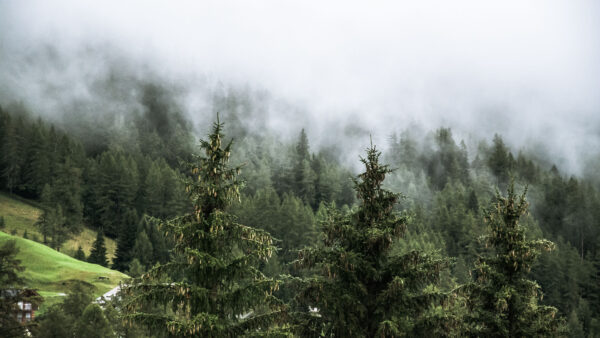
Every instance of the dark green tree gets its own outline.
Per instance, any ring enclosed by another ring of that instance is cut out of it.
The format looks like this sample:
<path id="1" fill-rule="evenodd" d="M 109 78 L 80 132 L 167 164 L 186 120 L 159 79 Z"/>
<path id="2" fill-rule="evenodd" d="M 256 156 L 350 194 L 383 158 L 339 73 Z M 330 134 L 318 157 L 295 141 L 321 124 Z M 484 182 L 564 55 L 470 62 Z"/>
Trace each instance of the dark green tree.
<path id="1" fill-rule="evenodd" d="M 95 171 L 98 176 L 95 180 L 95 186 L 94 190 L 91 194 L 94 198 L 92 202 L 96 210 L 95 225 L 102 227 L 108 236 L 117 237 L 119 233 L 119 223 L 114 220 L 121 220 L 129 210 L 135 209 L 135 200 L 138 190 L 138 182 L 139 178 L 137 165 L 135 159 L 130 155 L 126 155 L 121 148 L 103 153 L 99 158 Z"/>
<path id="2" fill-rule="evenodd" d="M 14 240 L 9 240 L 0 245 L 0 337 L 26 337 L 26 326 L 19 323 L 16 319 L 15 313 L 18 309 L 18 302 L 26 300 L 20 290 L 24 282 L 19 275 L 24 269 L 16 256 L 19 251 Z"/>
<path id="3" fill-rule="evenodd" d="M 554 249 L 554 244 L 546 240 L 527 240 L 523 229 L 518 220 L 528 211 L 528 204 L 525 198 L 526 190 L 521 196 L 515 196 L 514 183 L 510 183 L 506 198 L 498 193 L 485 221 L 489 224 L 489 234 L 485 238 L 485 246 L 492 251 L 479 257 L 476 266 L 476 280 L 464 288 L 469 291 L 468 298 L 470 334 L 474 336 L 503 337 L 534 337 L 560 335 L 562 323 L 556 315 L 557 308 L 539 305 L 538 301 L 542 295 L 539 285 L 528 278 L 532 265 L 540 253 Z"/>
<path id="4" fill-rule="evenodd" d="M 5 122 L 2 143 L 0 146 L 1 151 L 0 158 L 0 179 L 2 179 L 3 187 L 7 189 L 11 194 L 17 188 L 20 182 L 20 177 L 24 159 L 22 156 L 22 138 L 18 131 L 21 130 L 19 124 L 20 118 L 15 122 L 13 118 L 7 115 Z"/>
<path id="5" fill-rule="evenodd" d="M 105 338 L 115 337 L 113 330 L 103 312 L 102 308 L 98 304 L 92 303 L 85 308 L 80 317 L 75 324 L 74 331 L 76 337 Z"/>
<path id="6" fill-rule="evenodd" d="M 44 238 L 44 243 L 48 245 L 59 252 L 63 243 L 69 239 L 69 232 L 66 226 L 65 227 L 66 219 L 61 206 L 57 204 L 53 204 L 47 201 L 46 197 L 50 189 L 49 185 L 46 185 L 43 190 L 42 197 L 42 204 L 44 208 L 43 212 L 36 224 Z"/>
<path id="7" fill-rule="evenodd" d="M 113 263 L 112 268 L 123 272 L 127 270 L 132 257 L 132 250 L 135 244 L 136 237 L 139 220 L 135 210 L 128 210 L 121 221 L 121 225 L 119 229 L 119 235 L 117 239 L 117 246 Z"/>
<path id="8" fill-rule="evenodd" d="M 77 281 L 71 288 L 62 302 L 51 306 L 42 314 L 36 318 L 37 325 L 33 327 L 32 333 L 34 337 L 47 338 L 84 337 L 85 335 L 80 335 L 76 334 L 76 328 L 82 327 L 79 321 L 82 316 L 85 309 L 93 300 L 93 291 L 88 283 Z M 100 327 L 99 331 L 103 331 Z"/>
<path id="9" fill-rule="evenodd" d="M 136 239 L 135 244 L 132 250 L 132 257 L 138 259 L 142 266 L 146 269 L 152 266 L 153 258 L 152 260 L 153 252 L 153 246 L 146 233 L 143 229 L 138 235 Z"/>
<path id="10" fill-rule="evenodd" d="M 514 160 L 512 155 L 509 150 L 505 145 L 501 137 L 498 134 L 494 135 L 493 144 L 490 150 L 488 155 L 487 162 L 488 166 L 497 179 L 499 183 L 504 184 L 508 183 L 509 176 L 514 166 Z"/>
<path id="11" fill-rule="evenodd" d="M 106 250 L 104 236 L 102 229 L 97 232 L 97 237 L 92 246 L 90 254 L 88 258 L 88 262 L 104 266 L 108 266 L 108 262 L 106 256 Z"/>
<path id="12" fill-rule="evenodd" d="M 232 142 L 222 147 L 222 124 L 216 122 L 208 141 L 200 141 L 204 155 L 194 156 L 194 162 L 188 164 L 191 176 L 186 187 L 193 205 L 193 212 L 162 223 L 162 227 L 173 240 L 175 259 L 164 265 L 156 266 L 148 273 L 125 289 L 125 319 L 144 324 L 155 332 L 172 337 L 226 337 L 247 334 L 265 334 L 279 332 L 280 328 L 271 325 L 282 316 L 282 305 L 272 294 L 278 287 L 278 281 L 266 278 L 257 268 L 259 262 L 267 260 L 273 252 L 272 239 L 267 233 L 237 223 L 234 217 L 225 211 L 232 201 L 238 198 L 240 183 L 237 178 L 240 168 L 231 168 L 228 164 Z M 167 306 L 167 310 L 160 313 L 154 313 L 146 309 L 153 305 Z"/>
<path id="13" fill-rule="evenodd" d="M 27 165 L 24 169 L 24 188 L 27 194 L 33 197 L 40 197 L 43 187 L 47 184 L 51 182 L 52 176 L 52 167 L 50 161 L 50 140 L 48 139 L 47 130 L 40 117 L 31 127 L 27 132 L 28 144 L 26 150 L 26 161 Z"/>
<path id="14" fill-rule="evenodd" d="M 308 139 L 305 130 L 302 128 L 295 150 L 296 150 L 294 158 L 292 173 L 294 178 L 294 182 L 293 186 L 295 194 L 301 198 L 306 203 L 312 205 L 315 197 L 315 182 L 317 178 L 310 161 L 310 152 Z"/>
<path id="15" fill-rule="evenodd" d="M 451 312 L 436 311 L 436 306 L 445 298 L 435 285 L 438 281 L 440 272 L 448 266 L 448 261 L 414 250 L 391 257 L 390 250 L 393 242 L 406 231 L 407 217 L 393 211 L 400 195 L 381 188 L 385 177 L 391 171 L 387 166 L 379 163 L 380 152 L 372 145 L 367 151 L 367 158 L 361 158 L 366 170 L 355 181 L 355 188 L 360 204 L 357 210 L 347 215 L 343 215 L 334 209 L 330 209 L 322 226 L 323 240 L 320 246 L 302 250 L 295 264 L 299 268 L 316 269 L 317 276 L 301 280 L 295 279 L 301 286 L 295 300 L 297 334 L 310 336 L 369 337 L 385 337 L 437 335 L 447 335 L 457 323 Z M 317 313 L 306 312 L 309 308 L 316 309 Z"/>
<path id="16" fill-rule="evenodd" d="M 82 261 L 86 261 L 86 257 L 84 252 L 80 244 L 78 248 L 78 249 L 75 254 L 74 257 L 75 258 Z"/>

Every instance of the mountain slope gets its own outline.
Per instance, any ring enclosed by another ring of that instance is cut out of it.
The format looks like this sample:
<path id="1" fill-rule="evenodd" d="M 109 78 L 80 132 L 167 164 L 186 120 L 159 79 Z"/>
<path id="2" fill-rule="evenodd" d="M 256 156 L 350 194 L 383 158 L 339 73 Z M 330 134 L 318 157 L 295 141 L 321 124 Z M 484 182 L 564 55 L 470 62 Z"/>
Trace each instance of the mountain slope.
<path id="1" fill-rule="evenodd" d="M 128 277 L 123 273 L 94 264 L 81 261 L 54 250 L 42 244 L 33 241 L 10 235 L 0 231 L 0 245 L 6 241 L 14 239 L 20 251 L 17 256 L 25 270 L 22 275 L 24 277 L 26 286 L 30 288 L 38 289 L 46 299 L 46 306 L 57 301 L 56 297 L 69 292 L 70 288 L 74 281 L 82 281 L 95 286 L 94 295 L 99 296 L 113 288 Z"/>
<path id="2" fill-rule="evenodd" d="M 2 231 L 9 233 L 14 230 L 18 236 L 22 236 L 26 230 L 30 239 L 37 237 L 38 241 L 43 238 L 35 224 L 42 212 L 35 202 L 24 199 L 13 195 L 9 195 L 5 193 L 0 193 L 0 216 L 5 217 L 6 226 Z M 93 243 L 96 238 L 96 232 L 85 227 L 82 232 L 74 236 L 64 243 L 60 251 L 69 254 L 73 254 L 77 249 L 80 244 L 86 255 L 89 255 Z M 107 257 L 111 262 L 116 249 L 116 242 L 109 238 L 105 237 L 105 244 L 107 251 Z"/>

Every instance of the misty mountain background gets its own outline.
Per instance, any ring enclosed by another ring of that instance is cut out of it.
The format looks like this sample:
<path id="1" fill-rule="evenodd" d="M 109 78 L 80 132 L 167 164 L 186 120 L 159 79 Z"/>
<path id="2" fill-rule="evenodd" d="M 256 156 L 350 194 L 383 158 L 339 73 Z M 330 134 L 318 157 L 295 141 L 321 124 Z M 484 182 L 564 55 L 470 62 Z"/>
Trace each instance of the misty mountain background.
<path id="1" fill-rule="evenodd" d="M 184 118 L 203 136 L 218 110 L 225 119 L 240 119 L 247 130 L 259 133 L 268 130 L 289 142 L 304 127 L 315 147 L 343 147 L 351 164 L 373 136 L 374 142 L 385 147 L 391 134 L 415 128 L 428 132 L 442 126 L 451 127 L 457 141 L 464 140 L 470 149 L 475 149 L 480 139 L 490 140 L 495 132 L 514 148 L 534 151 L 570 173 L 585 175 L 589 162 L 597 163 L 600 147 L 600 62 L 599 21 L 600 5 L 593 1 L 536 1 L 525 4 L 514 0 L 491 5 L 473 1 L 426 1 L 415 4 L 386 2 L 375 5 L 334 1 L 327 4 L 264 1 L 256 5 L 227 1 L 209 1 L 195 4 L 156 2 L 101 3 L 90 1 L 4 1 L 0 3 L 0 105 L 17 104 L 76 131 L 83 118 L 101 124 L 122 125 L 124 115 L 139 114 L 149 119 L 148 90 L 158 90 L 175 119 Z"/>

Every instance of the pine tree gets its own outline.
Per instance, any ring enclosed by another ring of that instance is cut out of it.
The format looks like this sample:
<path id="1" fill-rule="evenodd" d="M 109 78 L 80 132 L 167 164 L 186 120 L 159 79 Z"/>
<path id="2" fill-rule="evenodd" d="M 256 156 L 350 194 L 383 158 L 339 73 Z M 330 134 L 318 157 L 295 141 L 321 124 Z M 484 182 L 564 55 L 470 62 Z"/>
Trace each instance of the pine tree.
<path id="1" fill-rule="evenodd" d="M 90 254 L 88 258 L 88 262 L 101 265 L 107 267 L 108 263 L 106 256 L 106 250 L 103 230 L 101 229 L 97 233 L 96 239 L 93 244 Z"/>
<path id="2" fill-rule="evenodd" d="M 45 202 L 45 198 L 43 198 L 42 203 L 44 206 L 44 211 L 36 223 L 36 225 L 40 230 L 41 234 L 45 237 L 43 242 L 59 252 L 63 243 L 69 239 L 69 232 L 65 225 L 66 219 L 64 215 L 62 207 L 59 205 L 54 205 Z M 43 190 L 42 196 L 46 196 L 50 188 L 47 184 Z M 50 241 L 47 240 L 49 236 Z"/>
<path id="3" fill-rule="evenodd" d="M 19 124 L 14 121 L 8 116 L 5 121 L 5 125 L 6 129 L 3 134 L 2 144 L 0 146 L 1 151 L 0 156 L 0 179 L 2 179 L 3 186 L 12 194 L 13 192 L 18 186 L 20 182 L 19 180 L 22 168 L 22 162 L 21 145 L 22 143 L 21 136 L 18 131 L 23 129 L 19 129 Z"/>
<path id="4" fill-rule="evenodd" d="M 41 300 L 36 297 L 25 297 L 23 293 L 19 292 L 24 282 L 19 274 L 24 271 L 20 260 L 15 258 L 19 251 L 15 240 L 10 240 L 0 244 L 0 337 L 27 337 L 26 326 L 19 323 L 16 319 L 15 313 L 18 309 L 18 303 L 24 301 L 39 303 Z"/>
<path id="5" fill-rule="evenodd" d="M 129 269 L 127 272 L 128 275 L 134 278 L 140 277 L 144 272 L 145 270 L 141 263 L 140 262 L 137 258 L 133 258 L 130 263 L 129 265 Z"/>
<path id="6" fill-rule="evenodd" d="M 84 252 L 81 246 L 82 245 L 79 245 L 77 250 L 74 256 L 74 258 L 79 260 L 84 261 L 86 260 L 86 257 Z"/>
<path id="7" fill-rule="evenodd" d="M 36 123 L 31 125 L 31 130 L 28 131 L 28 143 L 26 151 L 27 164 L 24 170 L 24 187 L 27 194 L 35 197 L 39 197 L 45 184 L 50 183 L 52 178 L 48 147 L 50 143 L 46 134 L 46 129 L 40 118 Z"/>
<path id="8" fill-rule="evenodd" d="M 113 333 L 108 321 L 105 316 L 101 307 L 95 303 L 90 303 L 85 309 L 75 324 L 74 330 L 75 336 L 79 337 L 98 338 L 106 338 L 115 337 L 114 333 Z"/>
<path id="9" fill-rule="evenodd" d="M 200 141 L 206 156 L 194 156 L 194 162 L 188 165 L 191 173 L 187 188 L 194 208 L 193 212 L 162 223 L 162 227 L 174 242 L 174 260 L 164 265 L 157 266 L 125 290 L 125 319 L 143 324 L 160 334 L 175 337 L 228 337 L 261 332 L 265 334 L 281 330 L 271 325 L 278 319 L 282 318 L 282 304 L 271 294 L 278 288 L 278 281 L 266 278 L 257 268 L 257 264 L 268 259 L 275 249 L 272 245 L 272 239 L 267 233 L 237 223 L 234 217 L 225 211 L 232 201 L 239 197 L 239 182 L 237 178 L 240 168 L 230 168 L 228 164 L 232 142 L 222 147 L 222 124 L 216 121 L 208 141 Z M 151 305 L 166 305 L 171 310 L 158 314 L 144 311 Z"/>
<path id="10" fill-rule="evenodd" d="M 132 250 L 132 258 L 137 258 L 144 268 L 148 268 L 152 266 L 153 260 L 153 246 L 148 236 L 143 229 L 138 235 L 135 241 L 134 246 Z"/>
<path id="11" fill-rule="evenodd" d="M 112 268 L 123 272 L 127 270 L 132 257 L 132 250 L 135 244 L 138 222 L 137 214 L 135 210 L 128 210 L 122 220 L 117 241 L 117 246 L 113 263 Z"/>
<path id="12" fill-rule="evenodd" d="M 554 249 L 554 244 L 546 240 L 526 240 L 524 229 L 519 223 L 521 216 L 527 213 L 528 207 L 525 197 L 526 190 L 521 196 L 515 196 L 513 182 L 508 187 L 508 195 L 504 197 L 497 193 L 496 200 L 486 218 L 490 233 L 485 238 L 485 245 L 493 252 L 480 256 L 476 265 L 476 280 L 464 288 L 469 290 L 468 301 L 470 313 L 471 334 L 475 336 L 502 337 L 531 337 L 559 335 L 561 328 L 561 320 L 556 317 L 557 309 L 553 307 L 537 305 L 542 295 L 539 285 L 527 277 L 540 252 Z"/>
<path id="13" fill-rule="evenodd" d="M 491 171 L 496 177 L 499 183 L 505 184 L 508 182 L 509 176 L 513 168 L 514 162 L 514 158 L 512 161 L 512 154 L 511 154 L 500 136 L 496 134 L 493 140 L 493 145 L 488 155 L 487 164 Z"/>
<path id="14" fill-rule="evenodd" d="M 293 167 L 293 172 L 294 182 L 293 186 L 295 194 L 301 198 L 302 198 L 305 203 L 310 204 L 314 203 L 315 193 L 315 182 L 317 178 L 310 162 L 310 150 L 307 136 L 304 129 L 302 129 L 296 146 L 296 150 Z"/>
<path id="15" fill-rule="evenodd" d="M 402 254 L 390 256 L 390 248 L 396 238 L 405 233 L 407 217 L 394 212 L 394 206 L 401 196 L 381 188 L 385 177 L 391 171 L 388 166 L 379 164 L 380 152 L 372 145 L 367 151 L 367 158 L 361 158 L 366 170 L 355 181 L 355 190 L 361 203 L 357 210 L 346 216 L 333 209 L 329 210 L 322 225 L 323 233 L 322 246 L 301 250 L 295 266 L 306 269 L 316 269 L 319 275 L 303 280 L 294 280 L 300 283 L 300 290 L 295 299 L 295 307 L 299 312 L 295 314 L 297 333 L 303 336 L 320 335 L 346 337 L 389 337 L 423 335 L 444 335 L 457 323 L 450 312 L 436 312 L 436 307 L 445 297 L 435 286 L 439 279 L 439 272 L 448 266 L 447 260 L 434 257 L 415 250 Z M 309 308 L 316 309 L 317 313 L 305 312 Z"/>

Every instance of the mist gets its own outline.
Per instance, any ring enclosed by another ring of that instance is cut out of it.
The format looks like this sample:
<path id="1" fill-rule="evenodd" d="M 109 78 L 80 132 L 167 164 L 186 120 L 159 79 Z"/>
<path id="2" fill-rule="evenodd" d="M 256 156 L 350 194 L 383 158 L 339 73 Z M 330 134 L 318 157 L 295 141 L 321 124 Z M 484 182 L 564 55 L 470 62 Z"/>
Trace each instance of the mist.
<path id="1" fill-rule="evenodd" d="M 285 137 L 294 137 L 304 127 L 317 147 L 342 142 L 360 152 L 373 134 L 374 142 L 384 144 L 391 133 L 415 126 L 428 130 L 448 125 L 459 139 L 491 138 L 495 132 L 503 135 L 506 142 L 516 148 L 541 149 L 566 171 L 581 173 L 586 162 L 600 154 L 600 4 L 595 1 L 505 1 L 494 3 L 475 1 L 432 1 L 363 3 L 351 1 L 310 2 L 302 1 L 224 1 L 183 2 L 0 1 L 0 104 L 21 103 L 38 114 L 57 120 L 82 114 L 124 113 L 141 109 L 139 83 L 155 82 L 167 88 L 177 109 L 190 118 L 200 134 L 216 112 L 214 97 L 244 92 L 250 102 L 249 109 L 260 110 L 262 119 L 247 118 L 248 126 L 258 131 L 269 129 Z M 243 110 L 237 113 L 258 116 Z"/>

